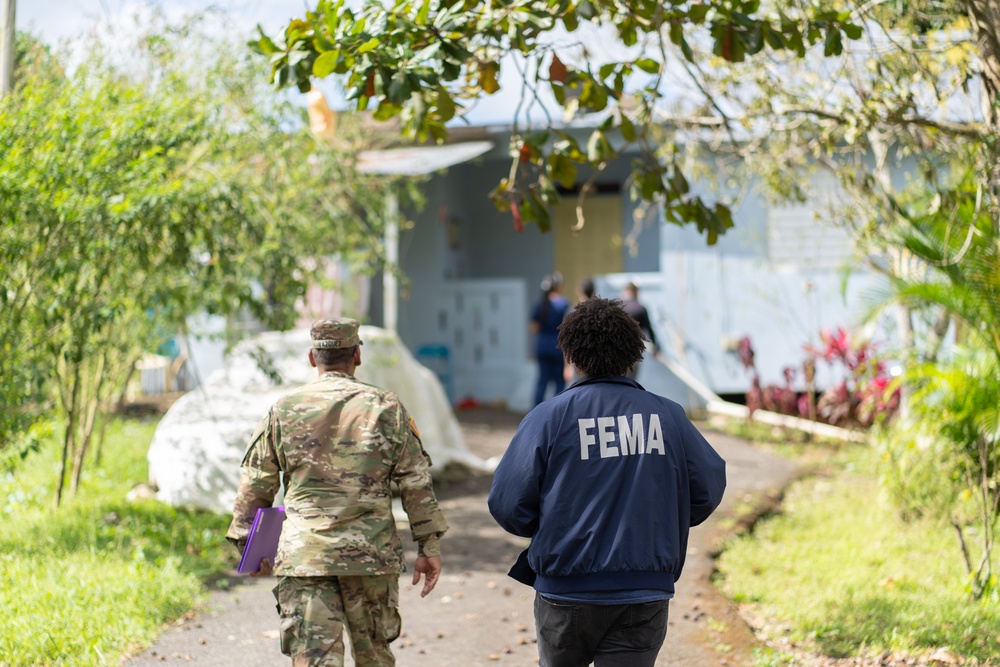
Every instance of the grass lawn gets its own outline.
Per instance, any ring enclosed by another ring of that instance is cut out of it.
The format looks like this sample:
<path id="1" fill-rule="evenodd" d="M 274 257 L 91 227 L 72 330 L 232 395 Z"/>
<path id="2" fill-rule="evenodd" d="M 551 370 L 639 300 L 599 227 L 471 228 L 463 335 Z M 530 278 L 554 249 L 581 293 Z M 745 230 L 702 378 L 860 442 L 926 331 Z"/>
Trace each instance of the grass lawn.
<path id="1" fill-rule="evenodd" d="M 164 622 L 180 616 L 200 600 L 206 578 L 233 566 L 235 553 L 222 540 L 229 517 L 199 512 L 180 511 L 156 501 L 127 502 L 124 496 L 137 483 L 148 478 L 146 455 L 156 422 L 125 420 L 110 425 L 101 468 L 87 467 L 77 497 L 65 499 L 60 509 L 52 509 L 58 467 L 59 445 L 53 441 L 27 460 L 16 472 L 0 479 L 0 512 L 5 527 L 0 533 L 0 609 L 4 610 L 0 633 L 0 665 L 118 665 L 123 652 L 152 640 Z"/>
<path id="2" fill-rule="evenodd" d="M 750 613 L 764 622 L 764 634 L 772 640 L 787 638 L 794 645 L 832 657 L 840 657 L 896 651 L 926 653 L 942 647 L 957 655 L 984 661 L 1000 656 L 1000 606 L 995 595 L 981 602 L 971 602 L 965 588 L 965 574 L 956 537 L 952 528 L 928 522 L 903 523 L 881 494 L 875 477 L 877 459 L 869 447 L 849 446 L 838 457 L 830 472 L 794 483 L 784 501 L 784 513 L 760 523 L 752 533 L 732 540 L 719 560 L 718 585 L 735 601 L 749 605 Z"/>

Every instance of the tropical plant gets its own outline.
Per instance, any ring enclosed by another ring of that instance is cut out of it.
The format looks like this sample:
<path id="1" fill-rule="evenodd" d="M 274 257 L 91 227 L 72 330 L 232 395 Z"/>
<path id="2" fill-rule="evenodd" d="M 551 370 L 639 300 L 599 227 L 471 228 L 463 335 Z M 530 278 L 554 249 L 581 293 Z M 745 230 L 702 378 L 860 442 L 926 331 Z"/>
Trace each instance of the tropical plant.
<path id="1" fill-rule="evenodd" d="M 906 517 L 927 515 L 947 521 L 954 527 L 968 576 L 968 588 L 972 598 L 979 599 L 989 592 L 997 592 L 997 579 L 992 568 L 992 557 L 1000 508 L 1000 365 L 992 352 L 977 345 L 957 348 L 949 360 L 936 364 L 923 364 L 908 372 L 908 379 L 916 388 L 910 396 L 908 417 L 883 437 L 882 445 L 887 465 L 884 478 Z"/>
<path id="2" fill-rule="evenodd" d="M 931 308 L 942 309 L 949 315 L 951 334 L 958 343 L 953 353 L 934 364 L 916 364 L 903 376 L 910 393 L 906 399 L 907 417 L 885 435 L 886 458 L 897 465 L 886 470 L 890 485 L 906 511 L 929 513 L 945 518 L 955 527 L 970 579 L 969 590 L 976 599 L 996 589 L 991 560 L 1000 502 L 1000 300 L 1000 224 L 985 200 L 989 196 L 972 172 L 960 172 L 951 176 L 959 184 L 918 202 L 900 214 L 905 223 L 898 230 L 898 243 L 909 252 L 916 269 L 907 277 L 894 279 L 887 301 L 914 309 Z M 915 490 L 908 478 L 912 470 L 935 470 L 932 494 Z M 968 543 L 975 536 L 980 551 L 975 555 Z M 920 508 L 918 501 L 931 495 L 933 501 Z"/>
<path id="3" fill-rule="evenodd" d="M 799 391 L 796 387 L 799 369 L 788 365 L 782 370 L 783 384 L 763 384 L 756 366 L 756 357 L 750 337 L 744 336 L 739 342 L 738 351 L 741 362 L 750 375 L 751 384 L 746 394 L 746 404 L 752 414 L 759 409 L 826 422 L 833 425 L 866 428 L 891 418 L 898 408 L 900 395 L 897 384 L 891 382 L 886 366 L 872 340 L 851 334 L 841 326 L 834 333 L 824 329 L 820 334 L 822 347 L 804 346 L 805 358 L 800 365 L 806 391 Z M 839 381 L 824 390 L 817 400 L 815 394 L 815 374 L 818 361 L 825 361 Z"/>

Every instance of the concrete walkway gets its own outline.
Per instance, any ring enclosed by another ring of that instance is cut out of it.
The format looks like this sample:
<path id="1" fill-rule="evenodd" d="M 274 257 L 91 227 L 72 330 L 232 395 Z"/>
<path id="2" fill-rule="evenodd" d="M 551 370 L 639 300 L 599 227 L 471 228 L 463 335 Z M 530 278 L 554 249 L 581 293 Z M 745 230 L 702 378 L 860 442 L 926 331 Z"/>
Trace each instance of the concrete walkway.
<path id="1" fill-rule="evenodd" d="M 526 542 L 498 529 L 485 507 L 491 477 L 479 475 L 441 484 L 437 492 L 451 527 L 443 543 L 444 575 L 433 593 L 423 600 L 404 574 L 400 586 L 403 634 L 393 645 L 399 667 L 470 667 L 500 665 L 531 665 L 537 663 L 532 610 L 533 591 L 506 577 L 505 573 Z M 706 436 L 727 462 L 728 489 L 722 506 L 708 522 L 692 531 L 687 563 L 670 608 L 670 627 L 656 666 L 714 667 L 718 665 L 749 666 L 756 638 L 732 606 L 710 583 L 715 549 L 737 526 L 735 510 L 766 503 L 797 474 L 794 462 L 771 455 L 738 438 L 707 432 Z M 125 664 L 134 667 L 190 662 L 205 667 L 265 667 L 290 664 L 278 649 L 276 612 L 270 589 L 275 582 L 247 579 L 229 591 L 212 593 L 201 612 L 170 627 L 154 645 Z M 518 415 L 482 409 L 459 414 L 471 450 L 484 458 L 502 453 L 520 420 Z M 406 544 L 412 565 L 414 548 Z"/>

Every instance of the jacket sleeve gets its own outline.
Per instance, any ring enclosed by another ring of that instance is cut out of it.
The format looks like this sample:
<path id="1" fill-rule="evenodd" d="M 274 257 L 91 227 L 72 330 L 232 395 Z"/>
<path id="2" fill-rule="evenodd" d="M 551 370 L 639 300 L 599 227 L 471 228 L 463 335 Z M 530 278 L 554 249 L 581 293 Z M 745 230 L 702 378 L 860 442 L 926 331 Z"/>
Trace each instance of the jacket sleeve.
<path id="1" fill-rule="evenodd" d="M 691 511 L 690 526 L 696 526 L 705 521 L 721 503 L 726 486 L 726 463 L 691 422 L 682 413 L 677 420 L 684 444 L 685 457 L 688 470 Z"/>
<path id="2" fill-rule="evenodd" d="M 233 519 L 225 537 L 242 552 L 247 540 L 258 509 L 271 506 L 280 486 L 280 469 L 275 440 L 278 435 L 272 411 L 259 422 L 252 435 L 241 466 L 241 475 L 233 510 Z"/>
<path id="3" fill-rule="evenodd" d="M 538 529 L 540 510 L 540 490 L 544 473 L 544 443 L 542 430 L 532 425 L 529 418 L 525 418 L 508 447 L 496 469 L 488 501 L 489 510 L 496 522 L 507 532 L 522 537 L 532 537 Z"/>
<path id="4" fill-rule="evenodd" d="M 418 546 L 418 555 L 432 557 L 440 555 L 440 538 L 448 527 L 444 516 L 440 509 L 433 489 L 430 458 L 422 446 L 415 423 L 400 404 L 396 412 L 396 427 L 401 446 L 391 479 L 399 485 L 402 504 L 409 520 L 412 537 Z"/>

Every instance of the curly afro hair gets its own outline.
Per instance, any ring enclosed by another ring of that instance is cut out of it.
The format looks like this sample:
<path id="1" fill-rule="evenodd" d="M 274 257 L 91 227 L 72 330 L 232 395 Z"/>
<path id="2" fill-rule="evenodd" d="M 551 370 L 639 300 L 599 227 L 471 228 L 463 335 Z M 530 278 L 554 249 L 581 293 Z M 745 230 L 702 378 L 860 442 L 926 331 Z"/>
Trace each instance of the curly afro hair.
<path id="1" fill-rule="evenodd" d="M 642 359 L 645 348 L 645 338 L 636 320 L 623 310 L 621 301 L 617 299 L 592 298 L 578 304 L 565 318 L 559 327 L 558 340 L 560 347 L 568 361 L 577 367 L 580 372 L 589 377 L 625 375 L 632 366 Z"/>

